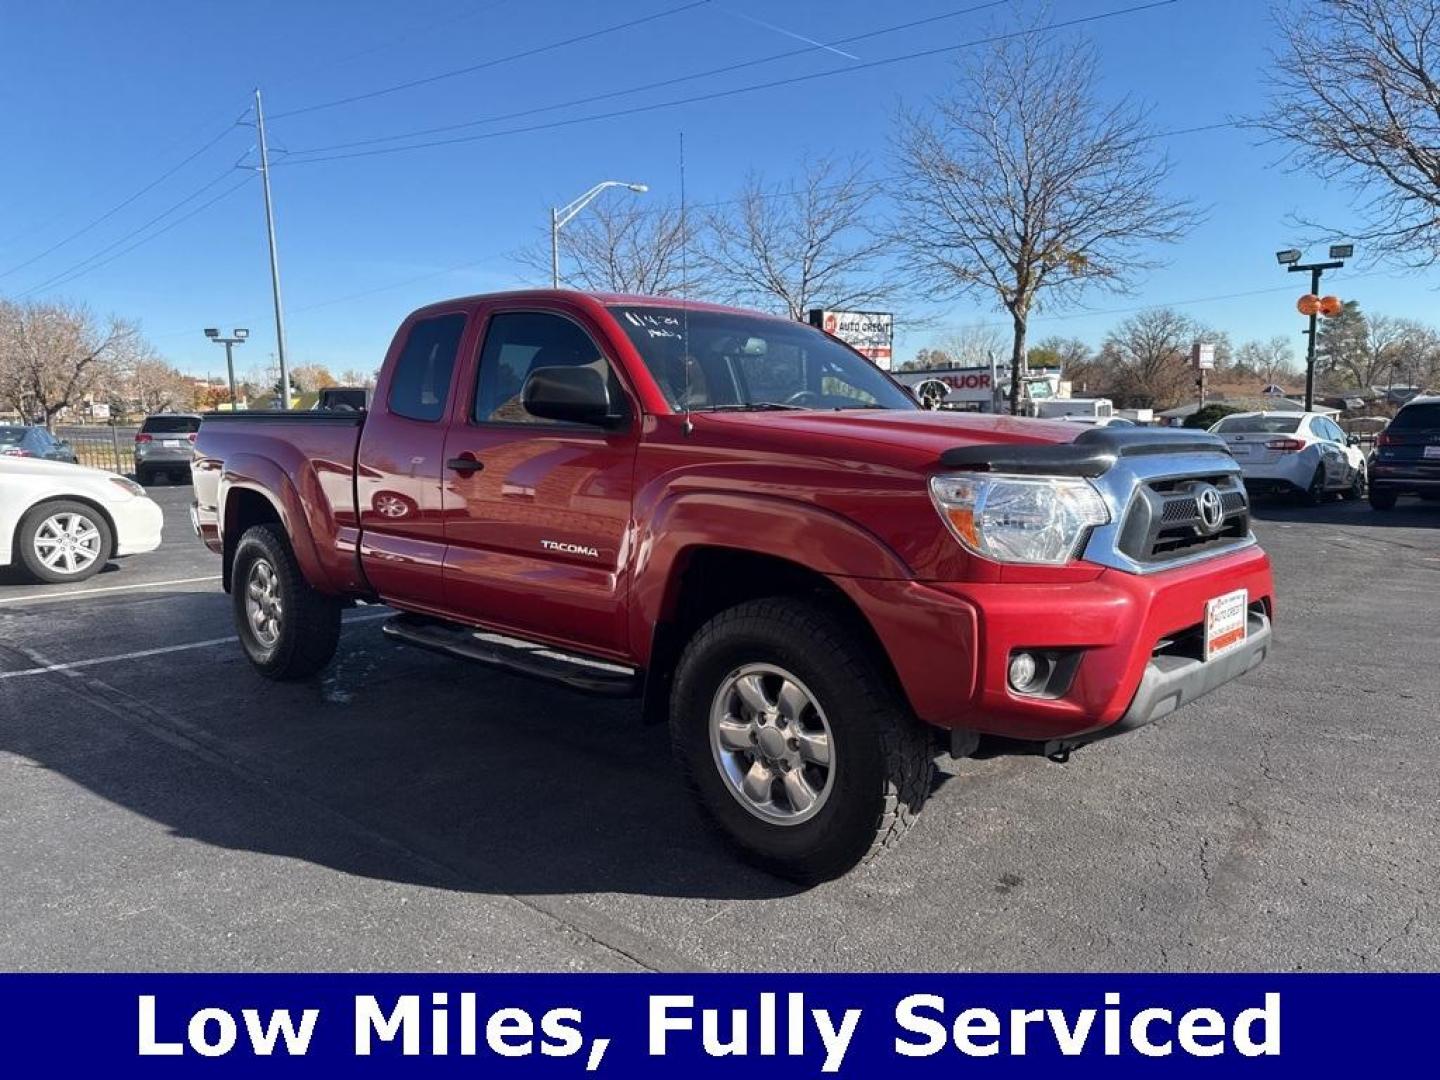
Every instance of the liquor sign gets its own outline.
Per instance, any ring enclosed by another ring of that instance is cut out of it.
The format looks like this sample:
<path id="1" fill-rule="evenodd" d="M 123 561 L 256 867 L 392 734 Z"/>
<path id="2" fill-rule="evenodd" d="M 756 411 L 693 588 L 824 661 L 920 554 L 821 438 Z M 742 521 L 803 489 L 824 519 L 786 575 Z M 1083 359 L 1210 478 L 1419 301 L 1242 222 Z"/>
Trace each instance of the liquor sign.
<path id="1" fill-rule="evenodd" d="M 809 314 L 810 324 L 843 341 L 869 359 L 883 370 L 889 371 L 892 367 L 893 347 L 893 313 L 810 309 Z"/>
<path id="2" fill-rule="evenodd" d="M 940 399 L 951 404 L 968 403 L 991 403 L 993 394 L 992 372 L 990 368 L 969 367 L 965 368 L 954 368 L 930 369 L 896 373 L 895 378 L 902 383 L 913 388 L 925 388 L 933 385 L 937 390 L 942 385 L 947 391 Z M 1002 369 L 1002 380 L 1006 377 Z"/>

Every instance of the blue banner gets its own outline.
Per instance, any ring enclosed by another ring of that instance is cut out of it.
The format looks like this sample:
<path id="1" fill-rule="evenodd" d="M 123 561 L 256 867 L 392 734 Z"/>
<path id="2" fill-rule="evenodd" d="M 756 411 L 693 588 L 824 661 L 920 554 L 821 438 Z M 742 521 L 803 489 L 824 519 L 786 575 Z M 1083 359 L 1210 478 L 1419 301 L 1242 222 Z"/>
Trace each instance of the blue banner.
<path id="1" fill-rule="evenodd" d="M 1345 1069 L 1403 1068 L 1432 1075 L 1436 1060 L 1430 1021 L 1440 1003 L 1440 976 L 1414 975 L 313 975 L 0 975 L 0 1042 L 8 1075 L 308 1075 L 635 1076 L 735 1077 L 1032 1075 L 1246 1074 L 1328 1076 Z"/>

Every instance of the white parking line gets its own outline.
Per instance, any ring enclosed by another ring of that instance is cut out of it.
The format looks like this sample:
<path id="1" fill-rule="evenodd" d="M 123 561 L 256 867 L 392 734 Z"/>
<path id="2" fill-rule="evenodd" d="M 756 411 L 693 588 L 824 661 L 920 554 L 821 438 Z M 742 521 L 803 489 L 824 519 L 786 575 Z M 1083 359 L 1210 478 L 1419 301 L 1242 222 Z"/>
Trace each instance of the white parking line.
<path id="1" fill-rule="evenodd" d="M 155 656 L 207 648 L 239 641 L 237 636 L 232 636 L 136 651 L 127 653 L 70 662 L 58 663 L 14 671 L 0 672 L 0 681 L 21 677 L 68 671 L 99 665 L 109 664 Z M 350 625 L 389 617 L 394 613 L 387 611 L 380 613 L 369 614 L 346 620 L 343 625 Z"/>
<path id="2" fill-rule="evenodd" d="M 93 595 L 140 590 L 178 585 L 221 581 L 221 575 L 208 576 L 124 585 L 64 592 L 35 593 L 18 596 L 0 597 L 0 605 L 24 602 L 49 602 Z"/>

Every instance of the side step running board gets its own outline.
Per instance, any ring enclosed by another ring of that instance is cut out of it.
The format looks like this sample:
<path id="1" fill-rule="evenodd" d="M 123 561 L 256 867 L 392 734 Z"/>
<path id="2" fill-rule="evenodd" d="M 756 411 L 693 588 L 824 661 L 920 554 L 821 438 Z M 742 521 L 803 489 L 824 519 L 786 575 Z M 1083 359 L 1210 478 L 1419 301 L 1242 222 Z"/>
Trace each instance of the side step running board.
<path id="1" fill-rule="evenodd" d="M 565 652 L 543 644 L 411 614 L 400 614 L 382 623 L 383 633 L 400 642 L 564 685 L 572 689 L 591 694 L 620 697 L 638 696 L 643 681 L 637 668 Z"/>

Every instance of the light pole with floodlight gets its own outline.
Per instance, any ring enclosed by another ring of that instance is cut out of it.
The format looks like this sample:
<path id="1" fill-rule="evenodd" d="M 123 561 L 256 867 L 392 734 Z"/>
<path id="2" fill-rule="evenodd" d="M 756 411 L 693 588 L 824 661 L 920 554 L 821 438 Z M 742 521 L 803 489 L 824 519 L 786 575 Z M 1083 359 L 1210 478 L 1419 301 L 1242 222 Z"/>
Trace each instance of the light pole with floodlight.
<path id="1" fill-rule="evenodd" d="M 233 328 L 231 337 L 220 337 L 218 328 L 206 328 L 204 332 L 205 336 L 218 344 L 224 344 L 226 352 L 227 371 L 232 411 L 237 411 L 238 403 L 234 372 L 232 346 L 244 343 L 248 338 L 248 328 Z"/>
<path id="2" fill-rule="evenodd" d="M 560 284 L 559 269 L 559 231 L 577 215 L 595 198 L 605 190 L 612 187 L 623 187 L 635 193 L 644 193 L 648 191 L 648 185 L 637 183 L 630 183 L 613 180 L 606 180 L 596 185 L 564 207 L 552 208 L 551 219 L 552 286 L 558 289 Z"/>
<path id="3" fill-rule="evenodd" d="M 1343 268 L 1344 260 L 1353 256 L 1354 244 L 1338 244 L 1330 246 L 1328 254 L 1331 261 L 1320 263 L 1300 264 L 1302 253 L 1297 249 L 1286 249 L 1276 253 L 1277 262 L 1291 272 L 1309 272 L 1311 276 L 1310 296 L 1318 297 L 1321 277 L 1325 270 Z M 1308 328 L 1304 332 L 1308 338 L 1306 365 L 1305 408 L 1307 412 L 1313 411 L 1314 395 L 1314 373 L 1317 343 L 1317 318 L 1319 311 L 1318 305 L 1308 312 Z"/>

